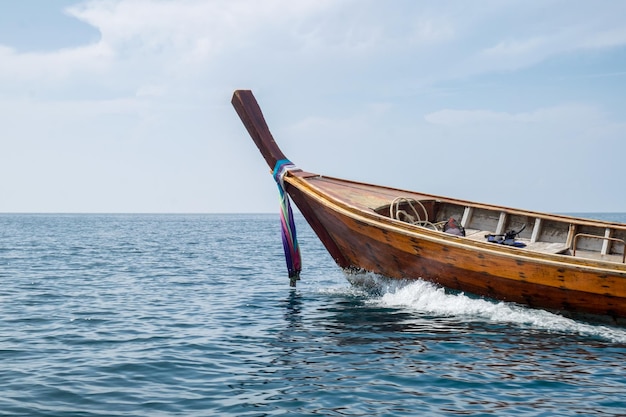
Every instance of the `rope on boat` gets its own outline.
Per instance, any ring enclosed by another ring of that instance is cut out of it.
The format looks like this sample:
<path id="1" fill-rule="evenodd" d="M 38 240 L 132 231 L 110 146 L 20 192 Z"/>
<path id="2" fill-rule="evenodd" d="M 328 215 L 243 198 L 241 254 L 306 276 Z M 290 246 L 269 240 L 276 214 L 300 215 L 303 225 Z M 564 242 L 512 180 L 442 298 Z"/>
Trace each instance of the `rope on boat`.
<path id="1" fill-rule="evenodd" d="M 435 230 L 439 230 L 436 224 L 429 221 L 427 211 L 423 204 L 418 200 L 404 197 L 396 197 L 390 205 L 390 217 L 394 219 L 406 222 L 411 224 L 428 228 Z M 404 203 L 410 207 L 413 214 L 407 213 L 407 211 L 399 209 L 402 203 Z M 420 206 L 425 218 L 423 220 L 414 206 L 413 202 Z"/>
<path id="2" fill-rule="evenodd" d="M 301 258 L 299 246 L 297 241 L 296 228 L 295 224 L 289 196 L 285 191 L 284 182 L 284 177 L 288 171 L 295 169 L 295 165 L 286 159 L 281 159 L 276 162 L 273 172 L 273 176 L 278 186 L 280 196 L 282 236 L 283 245 L 290 282 L 290 286 L 295 287 L 296 281 L 300 279 L 301 265 Z"/>

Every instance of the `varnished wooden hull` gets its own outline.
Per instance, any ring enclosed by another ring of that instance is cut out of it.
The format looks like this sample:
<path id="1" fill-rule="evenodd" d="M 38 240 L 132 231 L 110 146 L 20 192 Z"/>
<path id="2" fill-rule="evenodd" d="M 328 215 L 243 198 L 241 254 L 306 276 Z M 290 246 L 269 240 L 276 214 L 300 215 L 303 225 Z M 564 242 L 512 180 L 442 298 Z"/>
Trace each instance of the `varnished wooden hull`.
<path id="1" fill-rule="evenodd" d="M 489 205 L 324 177 L 299 170 L 291 170 L 284 178 L 286 190 L 338 265 L 343 268 L 364 270 L 398 279 L 423 279 L 450 289 L 539 308 L 609 317 L 622 324 L 626 318 L 626 270 L 625 255 L 626 225 L 560 216 Z M 424 212 L 439 220 L 455 215 L 462 216 L 465 223 L 477 227 L 474 238 L 457 236 L 400 221 L 385 214 L 385 206 L 399 194 L 425 203 Z M 235 91 L 233 103 L 246 127 L 271 168 L 284 157 L 271 135 L 256 101 L 249 91 Z M 530 225 L 525 236 L 520 235 L 529 245 L 524 248 L 512 247 L 486 242 L 481 235 L 484 228 L 498 230 L 518 224 Z M 586 249 L 587 254 L 575 256 L 578 237 L 580 249 Z M 472 223 L 469 213 L 476 213 Z M 563 240 L 563 248 L 554 248 L 560 246 L 559 239 Z"/>
<path id="2" fill-rule="evenodd" d="M 346 268 L 356 268 L 399 279 L 421 279 L 436 283 L 446 288 L 466 292 L 499 300 L 514 302 L 533 307 L 567 312 L 600 315 L 616 319 L 626 317 L 626 273 L 612 273 L 604 269 L 566 264 L 545 259 L 538 259 L 513 248 L 503 253 L 460 244 L 459 238 L 429 239 L 418 231 L 404 229 L 395 225 L 386 225 L 378 219 L 373 219 L 358 212 L 344 209 L 303 187 L 300 179 L 289 180 L 292 186 L 288 189 L 292 198 L 339 266 Z M 616 289 L 622 289 L 615 295 L 609 291 Z"/>

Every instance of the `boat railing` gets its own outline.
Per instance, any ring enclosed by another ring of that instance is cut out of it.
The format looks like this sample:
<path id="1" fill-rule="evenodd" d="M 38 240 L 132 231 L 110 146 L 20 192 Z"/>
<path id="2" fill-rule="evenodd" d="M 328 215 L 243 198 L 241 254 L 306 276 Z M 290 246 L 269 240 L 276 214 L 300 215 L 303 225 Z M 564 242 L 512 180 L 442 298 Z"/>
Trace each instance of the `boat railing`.
<path id="1" fill-rule="evenodd" d="M 622 259 L 622 263 L 626 263 L 626 242 L 622 239 L 615 238 L 611 237 L 594 235 L 585 233 L 580 233 L 575 235 L 573 240 L 572 247 L 572 256 L 576 256 L 576 249 L 578 238 L 582 237 L 587 238 L 591 238 L 604 240 L 616 242 L 621 243 L 625 247 Z"/>

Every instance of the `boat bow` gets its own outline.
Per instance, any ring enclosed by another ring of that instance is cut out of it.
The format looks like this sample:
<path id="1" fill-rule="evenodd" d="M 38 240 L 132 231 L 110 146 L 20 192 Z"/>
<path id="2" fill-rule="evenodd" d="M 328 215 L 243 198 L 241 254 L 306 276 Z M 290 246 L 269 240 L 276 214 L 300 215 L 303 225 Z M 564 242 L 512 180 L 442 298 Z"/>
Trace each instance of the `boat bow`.
<path id="1" fill-rule="evenodd" d="M 287 159 L 276 143 L 271 133 L 256 99 L 250 90 L 236 90 L 233 95 L 231 102 L 247 130 L 269 166 L 273 170 L 276 166 L 277 162 L 283 160 Z"/>
<path id="2" fill-rule="evenodd" d="M 288 194 L 337 264 L 344 269 L 369 271 L 395 279 L 424 279 L 450 289 L 534 307 L 571 313 L 579 313 L 612 317 L 622 323 L 626 320 L 626 225 L 511 208 L 362 183 L 318 175 L 294 168 L 275 142 L 259 106 L 250 90 L 236 90 L 233 96 L 232 103 L 242 121 L 273 173 L 284 201 Z M 290 209 L 283 208 L 283 241 L 293 239 L 291 246 L 284 244 L 290 278 L 297 267 L 288 263 L 296 246 L 295 231 L 284 227 L 293 221 Z M 451 234 L 444 224 L 458 224 L 464 233 Z M 490 236 L 509 236 L 515 230 L 511 239 L 485 240 Z"/>

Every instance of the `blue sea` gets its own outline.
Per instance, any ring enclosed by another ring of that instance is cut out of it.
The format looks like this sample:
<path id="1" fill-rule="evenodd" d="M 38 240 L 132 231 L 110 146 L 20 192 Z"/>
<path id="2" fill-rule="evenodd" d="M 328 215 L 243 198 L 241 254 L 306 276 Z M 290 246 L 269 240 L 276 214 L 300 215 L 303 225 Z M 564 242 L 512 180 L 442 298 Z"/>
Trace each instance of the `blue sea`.
<path id="1" fill-rule="evenodd" d="M 373 275 L 345 275 L 332 260 L 301 217 L 296 218 L 304 267 L 297 288 L 289 288 L 277 215 L 192 215 L 0 214 L 0 416 L 495 416 L 626 416 L 626 328 L 608 324 L 578 321 L 542 311 L 450 293 L 425 282 L 392 282 Z M 625 222 L 625 213 L 602 216 Z"/>

